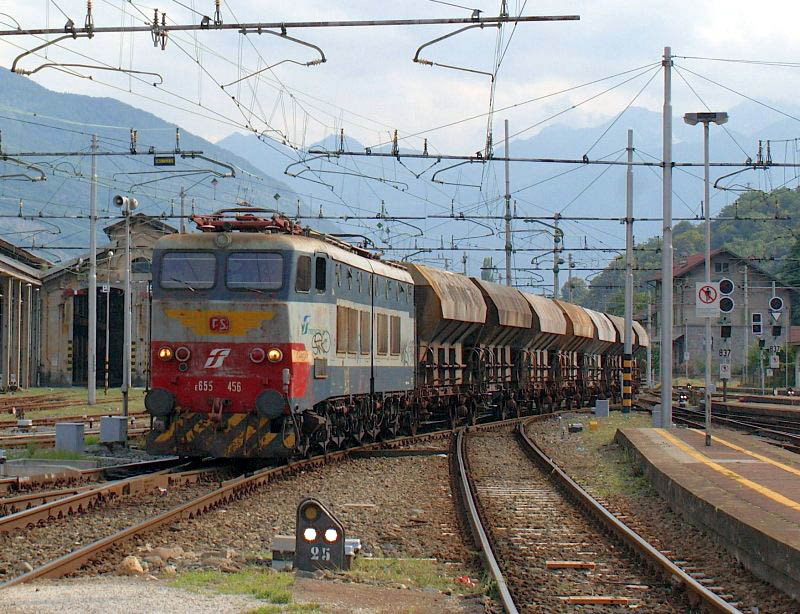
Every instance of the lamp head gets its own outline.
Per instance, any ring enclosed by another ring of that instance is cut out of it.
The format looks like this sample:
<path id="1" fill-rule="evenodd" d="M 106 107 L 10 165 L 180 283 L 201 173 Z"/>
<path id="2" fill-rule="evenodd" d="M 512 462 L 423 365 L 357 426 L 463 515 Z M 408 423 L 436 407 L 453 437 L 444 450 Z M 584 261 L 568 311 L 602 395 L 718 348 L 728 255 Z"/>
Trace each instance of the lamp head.
<path id="1" fill-rule="evenodd" d="M 728 114 L 725 112 L 699 112 L 697 113 L 686 113 L 684 116 L 684 122 L 690 125 L 695 125 L 699 123 L 708 123 L 712 122 L 721 125 L 728 121 Z"/>

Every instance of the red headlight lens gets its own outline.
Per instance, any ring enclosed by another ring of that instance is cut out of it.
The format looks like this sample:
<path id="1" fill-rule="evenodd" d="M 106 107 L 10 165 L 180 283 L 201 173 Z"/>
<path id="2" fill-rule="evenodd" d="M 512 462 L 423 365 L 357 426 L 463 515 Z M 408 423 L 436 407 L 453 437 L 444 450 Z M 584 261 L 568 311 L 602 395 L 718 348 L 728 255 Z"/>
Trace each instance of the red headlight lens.
<path id="1" fill-rule="evenodd" d="M 176 349 L 174 354 L 176 359 L 181 362 L 184 362 L 188 361 L 191 355 L 190 349 L 184 346 L 181 346 Z"/>
<path id="2" fill-rule="evenodd" d="M 261 363 L 265 360 L 266 356 L 265 351 L 261 348 L 252 348 L 249 354 L 250 360 L 254 363 L 259 364 L 257 363 Z"/>

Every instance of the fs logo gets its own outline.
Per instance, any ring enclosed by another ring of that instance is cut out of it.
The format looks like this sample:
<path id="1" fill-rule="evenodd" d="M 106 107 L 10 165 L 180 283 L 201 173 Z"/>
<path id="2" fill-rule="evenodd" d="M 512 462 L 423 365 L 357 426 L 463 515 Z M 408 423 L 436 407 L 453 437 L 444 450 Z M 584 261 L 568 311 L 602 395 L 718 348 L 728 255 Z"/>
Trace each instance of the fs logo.
<path id="1" fill-rule="evenodd" d="M 309 327 L 311 319 L 310 315 L 305 315 L 302 322 L 301 329 L 301 334 L 306 335 L 309 331 Z"/>
<path id="2" fill-rule="evenodd" d="M 216 348 L 211 350 L 203 368 L 214 369 L 221 367 L 225 359 L 230 353 L 230 348 Z"/>

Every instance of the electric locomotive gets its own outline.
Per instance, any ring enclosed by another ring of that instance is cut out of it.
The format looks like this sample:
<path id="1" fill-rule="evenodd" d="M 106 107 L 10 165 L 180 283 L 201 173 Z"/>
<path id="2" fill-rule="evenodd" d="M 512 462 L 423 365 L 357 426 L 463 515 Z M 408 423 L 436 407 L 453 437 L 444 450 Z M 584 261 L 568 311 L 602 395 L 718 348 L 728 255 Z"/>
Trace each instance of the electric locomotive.
<path id="1" fill-rule="evenodd" d="M 154 422 L 147 446 L 150 453 L 226 457 L 284 457 L 308 451 L 313 445 L 322 449 L 370 437 L 397 434 L 409 417 L 400 409 L 414 383 L 413 281 L 405 269 L 369 257 L 368 253 L 333 238 L 312 233 L 277 215 L 267 219 L 255 217 L 250 209 L 233 209 L 194 218 L 201 232 L 163 237 L 154 248 L 151 350 L 151 386 L 144 403 Z M 366 402 L 379 393 L 382 403 Z"/>

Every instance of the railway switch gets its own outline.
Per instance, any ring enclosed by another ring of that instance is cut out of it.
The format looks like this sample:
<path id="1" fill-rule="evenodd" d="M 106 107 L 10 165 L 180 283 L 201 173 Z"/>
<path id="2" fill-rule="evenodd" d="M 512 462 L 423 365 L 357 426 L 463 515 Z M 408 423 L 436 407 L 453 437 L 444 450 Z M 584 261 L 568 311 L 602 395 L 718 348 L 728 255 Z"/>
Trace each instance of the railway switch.
<path id="1" fill-rule="evenodd" d="M 307 498 L 300 502 L 297 511 L 295 546 L 295 568 L 307 571 L 315 571 L 319 569 L 343 569 L 348 567 L 345 552 L 345 534 L 344 527 L 322 503 L 313 498 Z"/>

